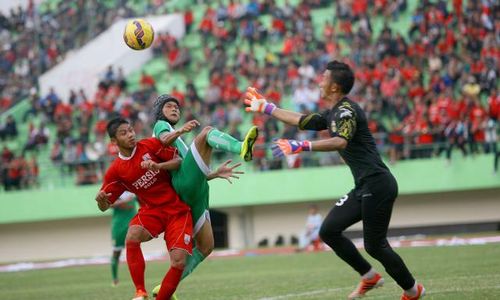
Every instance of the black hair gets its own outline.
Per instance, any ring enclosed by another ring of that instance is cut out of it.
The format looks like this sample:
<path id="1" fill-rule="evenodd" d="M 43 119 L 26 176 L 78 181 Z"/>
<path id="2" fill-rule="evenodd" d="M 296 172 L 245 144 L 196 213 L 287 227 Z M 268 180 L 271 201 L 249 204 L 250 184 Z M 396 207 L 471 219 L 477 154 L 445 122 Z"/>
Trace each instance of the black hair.
<path id="1" fill-rule="evenodd" d="M 109 121 L 106 128 L 108 134 L 110 138 L 115 138 L 119 126 L 123 124 L 129 124 L 129 123 L 126 119 L 119 117 L 118 117 Z"/>
<path id="2" fill-rule="evenodd" d="M 170 123 L 170 121 L 165 117 L 163 113 L 163 109 L 164 105 L 168 102 L 173 102 L 180 106 L 180 104 L 178 100 L 174 97 L 168 94 L 165 94 L 158 96 L 153 105 L 152 114 L 153 119 L 155 124 L 158 120 L 161 120 L 166 121 Z M 174 125 L 176 124 L 171 124 Z"/>
<path id="3" fill-rule="evenodd" d="M 354 84 L 355 77 L 353 72 L 351 68 L 345 63 L 334 60 L 335 61 L 330 61 L 327 65 L 326 69 L 331 71 L 331 78 L 330 76 L 331 83 L 335 83 L 339 85 L 343 94 L 348 94 L 351 90 Z"/>

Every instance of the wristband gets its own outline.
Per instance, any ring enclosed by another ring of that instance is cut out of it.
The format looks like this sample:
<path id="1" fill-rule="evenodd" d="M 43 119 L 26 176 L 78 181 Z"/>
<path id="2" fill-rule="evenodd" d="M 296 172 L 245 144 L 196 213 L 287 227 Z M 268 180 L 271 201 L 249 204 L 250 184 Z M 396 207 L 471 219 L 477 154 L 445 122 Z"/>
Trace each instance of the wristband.
<path id="1" fill-rule="evenodd" d="M 266 103 L 264 110 L 264 113 L 268 115 L 271 115 L 272 113 L 277 107 L 275 104 L 271 103 Z"/>

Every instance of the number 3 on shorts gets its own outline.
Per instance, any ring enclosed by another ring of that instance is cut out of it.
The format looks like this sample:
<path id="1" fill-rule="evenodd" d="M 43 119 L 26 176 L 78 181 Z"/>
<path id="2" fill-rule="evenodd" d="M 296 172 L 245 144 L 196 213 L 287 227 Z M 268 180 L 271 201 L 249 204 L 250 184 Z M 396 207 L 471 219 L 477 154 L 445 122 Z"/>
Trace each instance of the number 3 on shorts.
<path id="1" fill-rule="evenodd" d="M 343 196 L 337 201 L 335 205 L 338 206 L 342 206 L 348 199 L 348 195 L 345 195 Z"/>

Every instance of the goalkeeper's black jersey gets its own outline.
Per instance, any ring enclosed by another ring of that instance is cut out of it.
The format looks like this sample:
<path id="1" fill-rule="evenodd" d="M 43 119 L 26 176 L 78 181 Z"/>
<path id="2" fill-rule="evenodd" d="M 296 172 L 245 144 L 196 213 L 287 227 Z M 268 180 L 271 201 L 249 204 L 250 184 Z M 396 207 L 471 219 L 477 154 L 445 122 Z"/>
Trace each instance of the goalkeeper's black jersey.
<path id="1" fill-rule="evenodd" d="M 383 162 L 377 150 L 374 139 L 368 128 L 367 120 L 364 112 L 358 104 L 344 96 L 333 108 L 320 113 L 315 113 L 302 116 L 299 123 L 299 129 L 314 130 L 318 131 L 327 129 L 332 137 L 341 137 L 348 141 L 347 147 L 339 152 L 353 174 L 356 186 L 358 186 L 363 178 L 378 173 L 385 173 L 389 172 L 388 168 Z"/>

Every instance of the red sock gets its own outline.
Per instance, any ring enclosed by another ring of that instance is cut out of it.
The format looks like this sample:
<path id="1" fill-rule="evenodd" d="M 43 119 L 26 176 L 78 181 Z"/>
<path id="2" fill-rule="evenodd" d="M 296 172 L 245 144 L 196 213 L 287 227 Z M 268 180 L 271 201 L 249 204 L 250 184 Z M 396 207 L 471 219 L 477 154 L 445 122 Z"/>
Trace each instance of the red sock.
<path id="1" fill-rule="evenodd" d="M 171 297 L 174 293 L 180 281 L 183 271 L 183 269 L 179 269 L 174 267 L 170 267 L 170 268 L 163 280 L 161 286 L 161 288 L 157 296 L 156 300 L 170 300 Z"/>
<path id="2" fill-rule="evenodd" d="M 145 263 L 141 248 L 140 247 L 140 242 L 136 241 L 127 241 L 126 243 L 127 257 L 127 261 L 130 274 L 136 288 L 136 291 L 146 291 L 145 286 L 144 279 L 145 267 Z"/>

